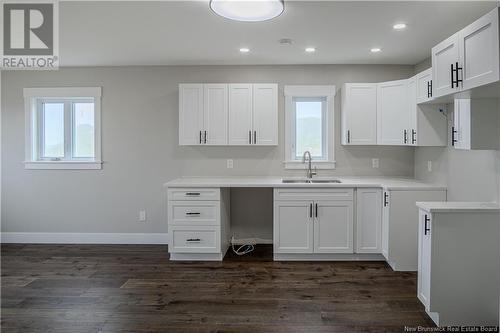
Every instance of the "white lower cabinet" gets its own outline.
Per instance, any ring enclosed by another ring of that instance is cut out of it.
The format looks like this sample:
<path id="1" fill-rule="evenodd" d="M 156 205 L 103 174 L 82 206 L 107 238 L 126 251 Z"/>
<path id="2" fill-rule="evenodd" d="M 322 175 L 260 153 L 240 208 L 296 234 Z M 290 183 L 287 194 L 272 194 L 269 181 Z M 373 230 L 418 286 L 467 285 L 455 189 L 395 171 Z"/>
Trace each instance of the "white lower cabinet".
<path id="1" fill-rule="evenodd" d="M 382 249 L 382 192 L 380 188 L 358 188 L 356 192 L 356 253 L 381 253 Z"/>
<path id="2" fill-rule="evenodd" d="M 312 202 L 307 200 L 303 201 L 285 201 L 275 202 L 274 207 L 274 251 L 281 253 L 313 253 L 313 243 L 314 239 L 313 234 L 314 230 L 313 226 L 312 207 Z"/>
<path id="3" fill-rule="evenodd" d="M 418 288 L 417 295 L 419 299 L 426 308 L 427 309 L 429 308 L 430 292 L 431 261 L 431 214 L 419 209 L 419 222 L 418 245 L 419 250 L 418 259 Z"/>
<path id="4" fill-rule="evenodd" d="M 314 253 L 353 253 L 353 207 L 351 201 L 344 201 L 323 200 L 314 202 Z"/>

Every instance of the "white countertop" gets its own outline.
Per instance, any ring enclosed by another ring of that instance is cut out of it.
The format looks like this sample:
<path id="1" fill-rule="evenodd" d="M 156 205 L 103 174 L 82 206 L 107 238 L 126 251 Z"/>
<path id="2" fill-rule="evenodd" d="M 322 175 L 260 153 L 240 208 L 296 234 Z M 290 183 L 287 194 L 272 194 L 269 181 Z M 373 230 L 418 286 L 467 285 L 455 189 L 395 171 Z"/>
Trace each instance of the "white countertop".
<path id="1" fill-rule="evenodd" d="M 297 177 L 184 177 L 175 179 L 164 184 L 165 187 L 303 187 L 307 188 L 314 187 L 340 188 L 351 187 L 380 187 L 389 190 L 446 190 L 446 186 L 426 183 L 410 178 L 386 177 L 352 177 L 340 176 L 331 178 L 341 180 L 341 183 L 317 183 L 313 184 L 305 183 L 282 183 L 282 178 L 292 179 Z M 317 177 L 313 179 L 321 179 L 324 177 Z"/>
<path id="2" fill-rule="evenodd" d="M 441 213 L 464 212 L 500 212 L 500 204 L 495 202 L 416 202 L 416 206 L 428 212 L 434 213 L 435 212 Z"/>

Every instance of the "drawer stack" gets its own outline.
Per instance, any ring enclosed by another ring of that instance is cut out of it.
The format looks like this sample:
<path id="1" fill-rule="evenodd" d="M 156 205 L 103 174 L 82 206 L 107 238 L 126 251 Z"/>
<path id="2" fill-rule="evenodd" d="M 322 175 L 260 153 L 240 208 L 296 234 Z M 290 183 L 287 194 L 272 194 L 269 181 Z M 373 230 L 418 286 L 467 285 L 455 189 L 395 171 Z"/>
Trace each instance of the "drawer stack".
<path id="1" fill-rule="evenodd" d="M 228 216 L 228 211 L 222 208 L 228 207 L 227 203 L 221 204 L 221 188 L 168 188 L 168 218 L 169 240 L 169 251 L 171 254 L 171 259 L 181 258 L 182 260 L 197 259 L 209 260 L 213 257 L 213 260 L 221 259 L 227 248 L 222 248 L 226 241 L 222 242 L 221 239 L 222 231 L 226 231 L 226 223 L 222 226 L 222 220 L 226 221 Z M 177 256 L 174 254 L 192 254 L 192 256 Z M 215 256 L 204 256 L 203 254 L 215 254 Z"/>

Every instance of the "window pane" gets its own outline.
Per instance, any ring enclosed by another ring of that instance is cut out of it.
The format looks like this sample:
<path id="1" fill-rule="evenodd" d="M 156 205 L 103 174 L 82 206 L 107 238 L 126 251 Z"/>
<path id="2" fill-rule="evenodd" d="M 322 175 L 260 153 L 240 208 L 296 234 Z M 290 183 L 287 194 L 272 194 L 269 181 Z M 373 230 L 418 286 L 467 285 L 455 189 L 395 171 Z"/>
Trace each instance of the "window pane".
<path id="1" fill-rule="evenodd" d="M 43 156 L 41 157 L 56 158 L 60 158 L 64 157 L 64 103 L 43 103 Z"/>
<path id="2" fill-rule="evenodd" d="M 94 103 L 83 102 L 73 103 L 73 156 L 81 158 L 94 158 Z"/>
<path id="3" fill-rule="evenodd" d="M 323 137 L 322 110 L 323 104 L 321 100 L 295 100 L 296 110 L 296 157 L 301 158 L 305 150 L 309 151 L 313 157 L 323 158 L 323 144 L 322 135 Z"/>

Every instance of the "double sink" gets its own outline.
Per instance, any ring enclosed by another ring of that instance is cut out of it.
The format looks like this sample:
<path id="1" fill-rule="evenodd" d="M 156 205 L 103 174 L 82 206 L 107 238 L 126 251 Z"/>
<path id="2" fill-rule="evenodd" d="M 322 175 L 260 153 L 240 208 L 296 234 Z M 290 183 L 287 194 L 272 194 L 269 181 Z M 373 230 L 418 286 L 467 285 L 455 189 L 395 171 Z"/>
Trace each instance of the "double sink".
<path id="1" fill-rule="evenodd" d="M 315 184 L 336 183 L 341 183 L 341 181 L 337 179 L 327 178 L 314 178 L 310 179 L 306 178 L 283 178 L 281 183 L 287 183 L 308 184 Z"/>

